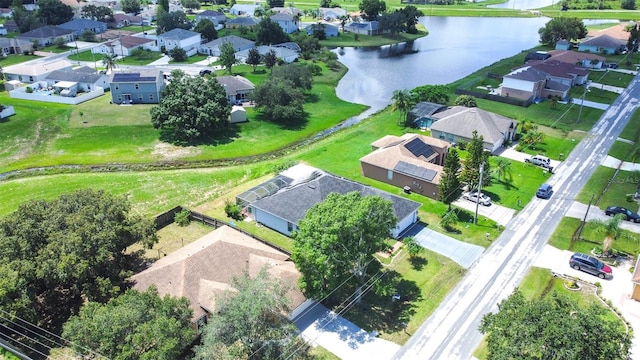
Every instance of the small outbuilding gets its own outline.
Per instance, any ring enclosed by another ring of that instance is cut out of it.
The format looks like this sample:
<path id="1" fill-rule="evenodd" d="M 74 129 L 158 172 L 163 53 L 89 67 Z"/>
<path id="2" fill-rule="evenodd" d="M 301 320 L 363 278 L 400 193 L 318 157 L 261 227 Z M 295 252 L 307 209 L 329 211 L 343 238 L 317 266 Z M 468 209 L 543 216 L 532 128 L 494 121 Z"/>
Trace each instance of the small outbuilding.
<path id="1" fill-rule="evenodd" d="M 232 106 L 232 107 L 229 119 L 229 122 L 233 124 L 233 123 L 237 123 L 246 122 L 247 120 L 246 113 L 245 109 L 241 106 L 234 106 L 236 105 Z"/>

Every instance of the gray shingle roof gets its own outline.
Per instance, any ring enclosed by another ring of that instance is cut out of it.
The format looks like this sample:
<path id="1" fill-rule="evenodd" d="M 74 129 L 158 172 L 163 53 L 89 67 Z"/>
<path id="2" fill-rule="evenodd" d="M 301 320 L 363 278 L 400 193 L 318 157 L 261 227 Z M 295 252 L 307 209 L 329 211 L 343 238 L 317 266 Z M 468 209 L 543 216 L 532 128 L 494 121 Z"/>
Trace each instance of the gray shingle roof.
<path id="1" fill-rule="evenodd" d="M 224 14 L 220 12 L 212 10 L 206 10 L 196 15 L 196 17 L 212 17 L 223 16 Z"/>
<path id="2" fill-rule="evenodd" d="M 599 36 L 588 39 L 581 42 L 580 45 L 589 46 L 594 46 L 608 48 L 617 48 L 625 44 L 625 42 L 621 40 L 612 37 L 606 34 L 604 34 Z"/>
<path id="3" fill-rule="evenodd" d="M 506 75 L 504 77 L 529 81 L 534 82 L 541 81 L 545 80 L 549 75 L 545 72 L 537 69 L 531 66 L 525 66 L 525 67 L 517 69 Z"/>
<path id="4" fill-rule="evenodd" d="M 97 82 L 101 78 L 107 75 L 99 74 L 94 69 L 93 73 L 81 70 L 80 71 L 68 70 L 57 70 L 52 72 L 47 76 L 47 80 L 62 81 L 68 81 L 84 83 L 93 83 Z"/>
<path id="5" fill-rule="evenodd" d="M 61 28 L 75 30 L 75 31 L 96 28 L 102 28 L 102 27 L 106 28 L 106 23 L 101 22 L 89 19 L 80 18 L 76 18 L 62 24 L 58 25 Z"/>
<path id="6" fill-rule="evenodd" d="M 237 18 L 227 21 L 227 25 L 248 26 L 254 26 L 258 24 L 258 20 L 252 17 L 237 17 Z"/>
<path id="7" fill-rule="evenodd" d="M 279 13 L 270 17 L 270 19 L 277 22 L 278 21 L 293 21 L 293 16 L 289 14 L 283 13 Z"/>
<path id="8" fill-rule="evenodd" d="M 349 180 L 328 174 L 325 174 L 315 179 L 283 190 L 273 195 L 258 200 L 250 205 L 279 217 L 293 224 L 297 224 L 306 214 L 309 209 L 316 204 L 321 202 L 331 193 L 336 193 L 345 194 L 349 192 L 358 191 L 364 196 L 374 195 L 390 200 L 393 204 L 394 212 L 398 219 L 403 219 L 419 208 L 421 204 L 412 200 L 407 199 Z"/>
<path id="9" fill-rule="evenodd" d="M 221 84 L 225 89 L 227 95 L 234 95 L 241 91 L 245 91 L 254 90 L 255 86 L 247 79 L 241 76 L 220 76 L 215 78 L 217 82 Z"/>
<path id="10" fill-rule="evenodd" d="M 200 37 L 200 33 L 178 28 L 176 28 L 164 33 L 157 36 L 168 40 L 182 40 L 190 38 L 194 36 L 196 36 Z"/>
<path id="11" fill-rule="evenodd" d="M 29 31 L 17 36 L 19 38 L 25 38 L 44 39 L 72 34 L 73 30 L 68 29 L 64 29 L 56 26 L 45 26 L 40 28 Z"/>
<path id="12" fill-rule="evenodd" d="M 515 121 L 500 115 L 477 108 L 469 108 L 461 106 L 456 106 L 438 113 L 433 116 L 439 119 L 431 127 L 432 131 L 440 131 L 470 139 L 472 138 L 473 130 L 477 131 L 478 135 L 482 135 L 485 142 L 494 143 L 504 137 L 504 135 L 512 125 L 515 127 Z"/>
<path id="13" fill-rule="evenodd" d="M 255 46 L 255 42 L 238 36 L 233 35 L 229 35 L 211 41 L 203 45 L 209 48 L 214 48 L 219 46 L 225 43 L 229 43 L 237 50 L 241 48 L 251 47 Z"/>

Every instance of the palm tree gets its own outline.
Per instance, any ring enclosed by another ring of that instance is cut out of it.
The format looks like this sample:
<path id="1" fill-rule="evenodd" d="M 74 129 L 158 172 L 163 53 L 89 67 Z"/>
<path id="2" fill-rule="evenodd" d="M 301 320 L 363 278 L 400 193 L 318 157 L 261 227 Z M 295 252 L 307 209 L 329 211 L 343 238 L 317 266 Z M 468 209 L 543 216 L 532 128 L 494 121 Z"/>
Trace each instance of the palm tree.
<path id="1" fill-rule="evenodd" d="M 401 117 L 398 123 L 401 124 L 406 123 L 406 117 L 408 113 L 412 107 L 412 100 L 410 92 L 407 90 L 397 90 L 393 92 L 392 100 L 394 101 L 391 108 L 395 111 L 400 111 Z"/>
<path id="2" fill-rule="evenodd" d="M 512 176 L 512 171 L 511 162 L 505 158 L 501 157 L 500 157 L 496 160 L 496 164 L 495 173 L 499 181 L 502 177 L 504 177 L 506 181 L 507 179 L 511 180 Z"/>
<path id="3" fill-rule="evenodd" d="M 116 68 L 117 68 L 117 64 L 116 61 L 117 55 L 113 54 L 105 54 L 102 59 L 102 63 L 105 67 L 107 72 L 111 71 Z"/>
<path id="4" fill-rule="evenodd" d="M 616 214 L 614 217 L 606 221 L 595 219 L 588 221 L 596 226 L 595 232 L 600 233 L 605 235 L 602 252 L 603 255 L 607 254 L 611 248 L 614 241 L 615 240 L 620 237 L 626 237 L 630 236 L 627 233 L 623 232 L 620 226 L 621 221 L 626 217 L 622 214 Z"/>

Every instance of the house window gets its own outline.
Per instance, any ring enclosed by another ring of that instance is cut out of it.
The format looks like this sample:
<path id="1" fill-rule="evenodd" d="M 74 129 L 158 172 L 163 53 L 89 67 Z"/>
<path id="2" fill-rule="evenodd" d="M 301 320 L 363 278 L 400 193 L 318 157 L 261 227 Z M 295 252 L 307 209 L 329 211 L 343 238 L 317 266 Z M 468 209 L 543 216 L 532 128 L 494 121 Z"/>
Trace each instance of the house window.
<path id="1" fill-rule="evenodd" d="M 33 76 L 29 76 L 29 81 L 31 82 L 35 81 L 34 80 Z"/>
<path id="2" fill-rule="evenodd" d="M 387 175 L 388 180 L 393 180 L 393 170 L 388 170 Z"/>
<path id="3" fill-rule="evenodd" d="M 154 101 L 154 95 L 152 94 L 149 95 L 149 100 L 152 101 Z"/>
<path id="4" fill-rule="evenodd" d="M 287 228 L 289 232 L 292 232 L 294 229 L 294 227 L 292 223 L 288 222 L 287 224 Z"/>
<path id="5" fill-rule="evenodd" d="M 143 100 L 143 95 L 142 94 L 138 94 L 138 99 L 141 103 Z"/>
<path id="6" fill-rule="evenodd" d="M 139 84 L 135 84 L 134 86 L 136 90 L 139 90 Z"/>
<path id="7" fill-rule="evenodd" d="M 119 85 L 117 84 L 114 85 L 115 89 L 115 90 L 119 90 Z"/>
<path id="8" fill-rule="evenodd" d="M 120 95 L 118 95 L 118 103 L 121 103 L 122 101 L 122 96 Z"/>
<path id="9" fill-rule="evenodd" d="M 449 134 L 448 139 L 449 141 L 453 142 L 454 140 L 454 136 L 451 134 Z"/>
<path id="10" fill-rule="evenodd" d="M 440 133 L 439 136 L 440 139 L 445 139 L 445 134 L 444 133 Z"/>

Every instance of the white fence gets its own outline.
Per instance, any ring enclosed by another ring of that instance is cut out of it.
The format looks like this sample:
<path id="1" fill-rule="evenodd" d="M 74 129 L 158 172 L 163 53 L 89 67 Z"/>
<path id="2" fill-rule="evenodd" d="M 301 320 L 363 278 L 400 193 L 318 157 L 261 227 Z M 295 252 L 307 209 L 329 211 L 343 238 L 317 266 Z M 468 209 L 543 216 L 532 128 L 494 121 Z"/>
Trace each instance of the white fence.
<path id="1" fill-rule="evenodd" d="M 104 93 L 104 88 L 96 86 L 94 90 L 85 93 L 81 93 L 74 97 L 67 97 L 56 95 L 52 95 L 51 93 L 43 92 L 37 92 L 27 93 L 26 91 L 27 87 L 25 86 L 13 90 L 9 92 L 11 98 L 35 101 L 58 103 L 72 105 L 76 105 L 103 95 Z"/>

